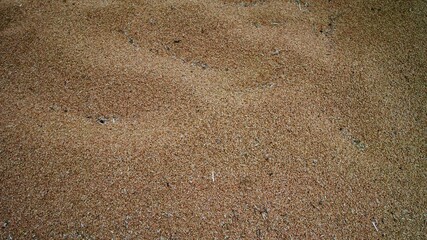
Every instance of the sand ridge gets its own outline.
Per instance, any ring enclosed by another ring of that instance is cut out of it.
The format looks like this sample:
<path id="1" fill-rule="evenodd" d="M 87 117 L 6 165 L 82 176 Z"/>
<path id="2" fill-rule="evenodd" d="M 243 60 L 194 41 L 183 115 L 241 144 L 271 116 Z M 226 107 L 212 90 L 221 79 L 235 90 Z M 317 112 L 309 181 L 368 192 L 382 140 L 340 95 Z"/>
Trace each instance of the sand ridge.
<path id="1" fill-rule="evenodd" d="M 19 239 L 140 239 L 422 239 L 426 237 L 426 89 L 426 21 L 427 7 L 424 1 L 292 1 L 276 0 L 254 1 L 124 1 L 102 0 L 80 1 L 8 1 L 0 1 L 0 205 L 1 237 Z"/>

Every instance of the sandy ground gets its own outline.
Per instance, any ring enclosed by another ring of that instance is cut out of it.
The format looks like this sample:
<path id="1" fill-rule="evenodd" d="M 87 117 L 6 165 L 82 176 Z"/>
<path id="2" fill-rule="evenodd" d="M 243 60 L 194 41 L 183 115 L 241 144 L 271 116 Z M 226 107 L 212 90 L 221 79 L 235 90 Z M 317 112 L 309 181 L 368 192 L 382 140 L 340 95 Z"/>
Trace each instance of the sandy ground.
<path id="1" fill-rule="evenodd" d="M 63 0 L 50 1 L 0 0 L 0 239 L 427 239 L 427 125 L 427 2 L 423 0 L 354 1 L 334 0 L 251 0 L 185 0 L 138 1 L 90 0 L 81 1 Z"/>

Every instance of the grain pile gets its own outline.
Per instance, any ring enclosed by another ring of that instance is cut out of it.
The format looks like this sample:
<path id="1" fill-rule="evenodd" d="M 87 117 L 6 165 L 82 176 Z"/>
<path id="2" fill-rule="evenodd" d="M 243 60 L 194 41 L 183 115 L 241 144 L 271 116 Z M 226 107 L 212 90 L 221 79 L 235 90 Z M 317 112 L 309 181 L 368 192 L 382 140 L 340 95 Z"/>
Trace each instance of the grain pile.
<path id="1" fill-rule="evenodd" d="M 112 0 L 58 1 L 1 0 L 0 6 L 0 239 L 322 239 L 427 239 L 426 87 L 427 71 L 427 3 L 421 0 L 401 1 L 376 1 L 213 0 L 116 1 Z"/>

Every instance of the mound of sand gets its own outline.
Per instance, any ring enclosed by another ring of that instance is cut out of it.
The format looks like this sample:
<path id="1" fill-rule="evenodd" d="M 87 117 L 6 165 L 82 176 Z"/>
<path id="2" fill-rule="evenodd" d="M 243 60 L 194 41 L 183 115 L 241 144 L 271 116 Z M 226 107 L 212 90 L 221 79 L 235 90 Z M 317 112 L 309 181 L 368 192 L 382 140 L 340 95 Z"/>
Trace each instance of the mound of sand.
<path id="1" fill-rule="evenodd" d="M 0 180 L 0 238 L 20 239 L 305 239 L 427 239 L 426 85 L 427 73 L 427 4 L 424 0 L 394 1 L 225 0 L 205 1 L 200 0 L 122 1 L 107 0 L 59 1 L 2 0 L 0 4 Z"/>

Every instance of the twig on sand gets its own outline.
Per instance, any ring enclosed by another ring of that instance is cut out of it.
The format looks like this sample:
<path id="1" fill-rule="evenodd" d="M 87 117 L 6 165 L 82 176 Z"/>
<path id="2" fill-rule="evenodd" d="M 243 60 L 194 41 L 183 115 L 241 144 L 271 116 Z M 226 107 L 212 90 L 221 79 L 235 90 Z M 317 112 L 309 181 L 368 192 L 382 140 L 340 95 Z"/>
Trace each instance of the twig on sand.
<path id="1" fill-rule="evenodd" d="M 211 176 L 212 182 L 215 182 L 215 173 L 216 172 L 212 171 Z"/>
<path id="2" fill-rule="evenodd" d="M 308 7 L 308 3 L 304 3 L 300 0 L 295 0 L 295 1 L 297 4 L 299 8 L 299 10 L 303 11 L 301 10 L 303 10 L 301 6 L 302 5 L 304 5 L 304 7 Z"/>
<path id="3" fill-rule="evenodd" d="M 372 224 L 377 232 L 379 231 L 378 227 L 377 226 L 376 221 L 372 221 Z"/>
<path id="4" fill-rule="evenodd" d="M 299 0 L 295 0 L 295 1 L 297 4 L 300 10 L 302 10 L 301 5 L 301 1 Z"/>

